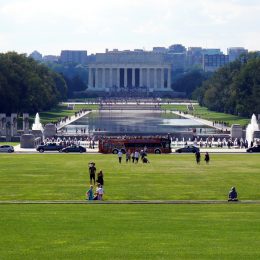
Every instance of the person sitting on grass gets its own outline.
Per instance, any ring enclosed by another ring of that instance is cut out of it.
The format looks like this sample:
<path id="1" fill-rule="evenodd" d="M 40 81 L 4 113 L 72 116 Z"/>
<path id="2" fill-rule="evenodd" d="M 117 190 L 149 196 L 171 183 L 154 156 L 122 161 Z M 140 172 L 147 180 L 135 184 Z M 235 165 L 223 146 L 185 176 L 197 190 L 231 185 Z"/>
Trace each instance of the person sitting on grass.
<path id="1" fill-rule="evenodd" d="M 94 199 L 93 192 L 93 185 L 90 185 L 90 189 L 86 192 L 86 199 L 89 200 L 93 200 Z"/>
<path id="2" fill-rule="evenodd" d="M 103 200 L 103 197 L 104 191 L 101 184 L 98 183 L 97 186 L 97 188 L 95 193 L 94 200 Z"/>
<path id="3" fill-rule="evenodd" d="M 143 157 L 142 162 L 145 163 L 150 163 L 150 162 L 147 157 Z"/>
<path id="4" fill-rule="evenodd" d="M 228 201 L 238 201 L 237 196 L 237 192 L 235 188 L 236 187 L 232 187 L 229 193 L 229 197 Z"/>

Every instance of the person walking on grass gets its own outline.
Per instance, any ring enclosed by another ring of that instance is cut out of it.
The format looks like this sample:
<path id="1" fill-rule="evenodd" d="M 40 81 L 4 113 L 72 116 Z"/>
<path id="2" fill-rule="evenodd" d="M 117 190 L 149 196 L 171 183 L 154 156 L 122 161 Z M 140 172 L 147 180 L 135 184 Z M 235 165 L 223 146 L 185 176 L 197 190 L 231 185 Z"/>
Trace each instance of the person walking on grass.
<path id="1" fill-rule="evenodd" d="M 140 153 L 136 150 L 134 154 L 135 162 L 137 164 L 139 160 Z"/>
<path id="2" fill-rule="evenodd" d="M 131 154 L 129 149 L 126 153 L 126 163 L 130 162 L 131 158 Z"/>
<path id="3" fill-rule="evenodd" d="M 123 154 L 121 150 L 118 151 L 118 157 L 120 165 L 121 163 Z"/>
<path id="4" fill-rule="evenodd" d="M 95 164 L 96 163 L 93 162 L 89 163 L 89 168 L 90 182 L 91 186 L 92 184 L 92 179 L 94 182 L 94 186 L 95 184 L 95 179 L 96 169 Z"/>
<path id="5" fill-rule="evenodd" d="M 135 153 L 133 152 L 131 153 L 132 163 L 134 163 L 135 159 Z"/>
<path id="6" fill-rule="evenodd" d="M 200 163 L 201 156 L 199 151 L 198 150 L 195 154 L 195 156 L 197 164 L 201 164 Z"/>
<path id="7" fill-rule="evenodd" d="M 207 152 L 206 151 L 205 158 L 206 159 L 204 159 L 207 165 L 209 163 L 210 159 L 209 153 Z"/>
<path id="8" fill-rule="evenodd" d="M 102 171 L 101 169 L 97 175 L 97 183 L 101 184 L 103 187 L 104 183 L 104 177 L 103 179 L 104 176 Z"/>

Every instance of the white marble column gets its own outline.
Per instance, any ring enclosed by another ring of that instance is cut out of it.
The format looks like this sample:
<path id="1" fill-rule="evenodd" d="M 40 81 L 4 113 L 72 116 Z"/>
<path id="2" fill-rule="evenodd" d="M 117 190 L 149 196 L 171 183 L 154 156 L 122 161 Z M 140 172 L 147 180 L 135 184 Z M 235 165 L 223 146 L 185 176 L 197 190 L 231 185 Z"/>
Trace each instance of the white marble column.
<path id="1" fill-rule="evenodd" d="M 135 68 L 132 68 L 132 86 L 135 87 Z"/>
<path id="2" fill-rule="evenodd" d="M 142 87 L 143 85 L 143 70 L 141 66 L 139 74 L 139 87 Z"/>
<path id="3" fill-rule="evenodd" d="M 105 68 L 102 68 L 102 84 L 101 88 L 105 88 L 106 87 L 105 76 Z"/>
<path id="4" fill-rule="evenodd" d="M 127 85 L 127 68 L 125 68 L 124 71 L 124 86 L 126 89 Z"/>
<path id="5" fill-rule="evenodd" d="M 154 68 L 154 89 L 158 88 L 157 87 L 157 68 Z"/>
<path id="6" fill-rule="evenodd" d="M 168 72 L 167 88 L 170 89 L 171 87 L 171 70 L 169 67 Z"/>
<path id="7" fill-rule="evenodd" d="M 88 79 L 88 86 L 89 88 L 93 88 L 93 77 L 92 74 L 93 76 L 92 72 L 92 68 L 89 68 Z"/>
<path id="8" fill-rule="evenodd" d="M 110 68 L 109 75 L 109 88 L 112 88 L 113 86 L 113 68 Z"/>
<path id="9" fill-rule="evenodd" d="M 161 83 L 160 87 L 161 89 L 164 88 L 164 68 L 161 68 Z"/>
<path id="10" fill-rule="evenodd" d="M 98 68 L 95 68 L 94 72 L 95 70 L 95 88 L 98 88 Z"/>
<path id="11" fill-rule="evenodd" d="M 151 88 L 150 83 L 150 68 L 147 68 L 147 88 L 150 89 Z"/>
<path id="12" fill-rule="evenodd" d="M 117 68 L 117 86 L 119 90 L 120 87 L 120 68 Z"/>

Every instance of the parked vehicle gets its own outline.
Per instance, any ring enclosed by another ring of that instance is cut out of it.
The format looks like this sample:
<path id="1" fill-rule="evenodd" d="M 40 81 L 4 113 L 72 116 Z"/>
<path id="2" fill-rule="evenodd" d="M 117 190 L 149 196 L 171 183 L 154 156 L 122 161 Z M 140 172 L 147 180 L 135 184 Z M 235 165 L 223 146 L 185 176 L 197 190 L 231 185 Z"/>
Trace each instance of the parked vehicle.
<path id="1" fill-rule="evenodd" d="M 65 147 L 56 143 L 48 143 L 46 144 L 40 145 L 35 149 L 41 153 L 43 153 L 45 151 L 57 151 L 61 152 L 61 150 Z"/>
<path id="2" fill-rule="evenodd" d="M 61 151 L 66 153 L 73 152 L 77 152 L 81 153 L 86 152 L 86 148 L 85 148 L 81 146 L 73 145 L 66 147 L 61 150 Z"/>
<path id="3" fill-rule="evenodd" d="M 4 145 L 0 146 L 0 152 L 5 152 L 10 153 L 14 152 L 14 147 L 9 145 Z"/>
<path id="4" fill-rule="evenodd" d="M 251 147 L 246 150 L 247 152 L 251 153 L 256 152 L 256 153 L 260 152 L 260 145 L 256 145 L 256 146 Z"/>
<path id="5" fill-rule="evenodd" d="M 180 153 L 195 153 L 201 150 L 197 147 L 192 145 L 188 145 L 186 146 L 175 150 L 175 152 Z"/>

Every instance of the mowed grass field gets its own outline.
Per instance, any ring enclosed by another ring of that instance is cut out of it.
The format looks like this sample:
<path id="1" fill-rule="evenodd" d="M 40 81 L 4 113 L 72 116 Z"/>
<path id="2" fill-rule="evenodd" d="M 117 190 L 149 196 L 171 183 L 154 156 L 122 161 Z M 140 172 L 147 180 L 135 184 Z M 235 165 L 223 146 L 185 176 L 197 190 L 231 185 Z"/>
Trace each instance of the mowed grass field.
<path id="1" fill-rule="evenodd" d="M 168 205 L 103 205 L 93 202 L 89 204 L 66 204 L 62 205 L 48 204 L 0 204 L 0 259 L 260 259 L 260 204 L 238 204 L 240 203 L 196 205 L 189 204 L 179 205 L 174 204 Z M 119 164 L 115 155 L 66 154 L 36 154 L 32 155 L 14 154 L 0 154 L 0 200 L 83 200 L 88 185 L 88 162 L 95 161 L 98 169 L 103 169 L 105 178 L 105 200 L 150 200 L 154 199 L 171 200 L 197 200 L 226 199 L 231 186 L 237 186 L 240 200 L 260 200 L 260 163 L 258 154 L 212 154 L 210 164 L 206 165 L 202 159 L 201 165 L 196 165 L 194 155 L 149 155 L 150 164 Z"/>
<path id="2" fill-rule="evenodd" d="M 229 205 L 4 205 L 0 205 L 0 223 L 1 227 L 0 244 L 0 259 L 142 259 L 259 259 L 260 255 L 260 230 L 259 205 L 227 204 Z"/>
<path id="3" fill-rule="evenodd" d="M 65 154 L 35 154 L 31 155 L 13 154 L 0 154 L 0 200 L 85 200 L 85 192 L 89 186 L 88 162 L 94 161 L 98 171 L 102 169 L 104 173 L 105 187 L 105 200 L 225 200 L 231 186 L 236 186 L 240 200 L 260 200 L 260 156 L 256 154 L 211 154 L 211 160 L 209 165 L 204 164 L 203 157 L 200 165 L 196 165 L 194 154 L 149 155 L 150 164 L 126 164 L 124 160 L 122 164 L 118 163 L 117 155 Z"/>

